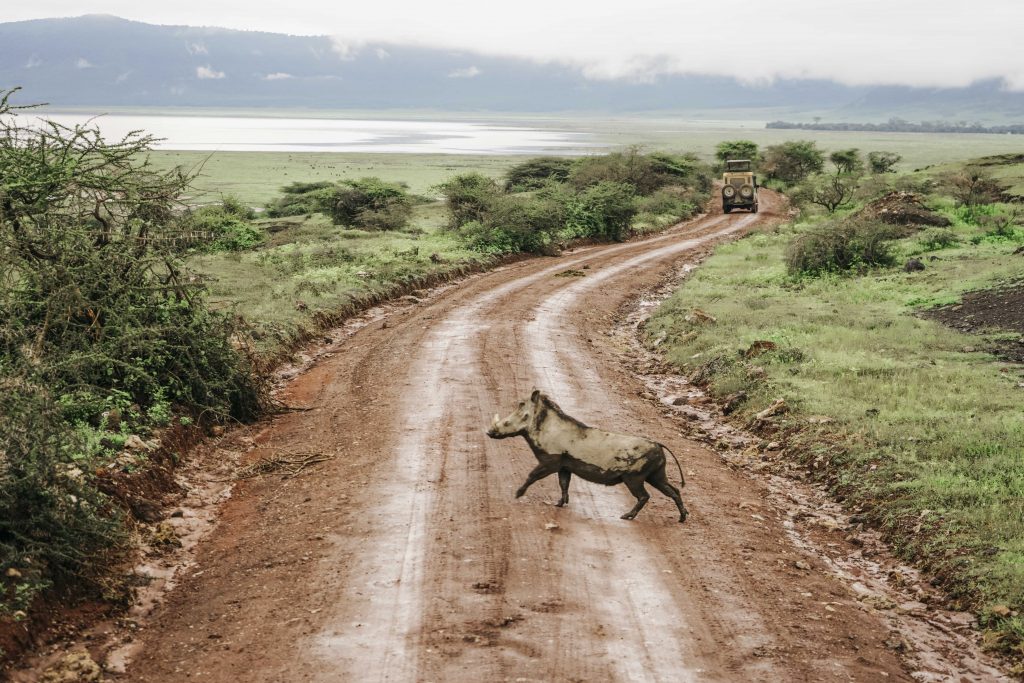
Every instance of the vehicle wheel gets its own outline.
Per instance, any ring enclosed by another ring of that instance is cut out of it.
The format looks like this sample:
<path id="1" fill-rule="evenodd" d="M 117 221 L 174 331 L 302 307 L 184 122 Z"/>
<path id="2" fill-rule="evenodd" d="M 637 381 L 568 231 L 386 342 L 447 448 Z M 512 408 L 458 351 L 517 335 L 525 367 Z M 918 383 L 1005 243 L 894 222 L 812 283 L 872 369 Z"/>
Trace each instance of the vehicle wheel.
<path id="1" fill-rule="evenodd" d="M 723 207 L 723 211 L 726 215 L 727 214 L 731 213 L 732 207 Z"/>
<path id="2" fill-rule="evenodd" d="M 758 213 L 759 209 L 758 204 L 754 204 L 752 207 L 751 212 L 754 213 Z"/>

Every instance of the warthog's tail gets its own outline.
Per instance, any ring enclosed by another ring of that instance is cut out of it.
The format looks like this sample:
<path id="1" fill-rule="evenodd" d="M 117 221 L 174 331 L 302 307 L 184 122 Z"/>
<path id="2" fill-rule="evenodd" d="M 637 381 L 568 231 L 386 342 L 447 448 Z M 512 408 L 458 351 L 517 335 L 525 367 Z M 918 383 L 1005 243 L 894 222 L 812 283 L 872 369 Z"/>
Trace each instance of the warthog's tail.
<path id="1" fill-rule="evenodd" d="M 672 456 L 676 463 L 680 475 L 681 487 L 685 487 L 685 478 L 682 471 L 680 462 L 677 457 L 668 447 L 663 444 L 659 443 L 660 446 Z"/>

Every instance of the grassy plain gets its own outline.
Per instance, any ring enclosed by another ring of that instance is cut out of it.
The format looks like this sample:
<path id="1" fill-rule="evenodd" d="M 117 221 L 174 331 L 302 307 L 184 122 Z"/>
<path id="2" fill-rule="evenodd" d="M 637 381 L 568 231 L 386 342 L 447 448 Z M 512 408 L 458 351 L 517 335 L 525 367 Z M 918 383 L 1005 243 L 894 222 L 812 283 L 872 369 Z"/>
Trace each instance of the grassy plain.
<path id="1" fill-rule="evenodd" d="M 414 194 L 433 195 L 432 187 L 459 173 L 475 171 L 494 177 L 501 175 L 507 168 L 522 158 L 513 156 L 491 156 L 426 154 L 239 152 L 155 151 L 149 156 L 157 168 L 181 167 L 196 170 L 198 175 L 194 184 L 198 191 L 197 202 L 218 201 L 222 194 L 233 194 L 251 206 L 261 206 L 279 194 L 280 187 L 296 181 L 330 181 L 375 176 L 391 182 L 405 182 Z"/>
<path id="2" fill-rule="evenodd" d="M 441 229 L 445 216 L 441 203 L 419 204 L 408 229 L 384 232 L 348 229 L 334 224 L 322 214 L 255 221 L 270 234 L 264 247 L 249 251 L 194 255 L 188 264 L 207 278 L 211 304 L 215 309 L 231 308 L 243 315 L 254 327 L 260 350 L 272 353 L 289 343 L 318 313 L 332 315 L 349 310 L 369 296 L 386 296 L 424 277 L 440 277 L 489 262 L 489 256 L 469 249 L 457 235 Z"/>
<path id="3" fill-rule="evenodd" d="M 1024 242 L 1024 229 L 1009 237 L 995 237 L 958 217 L 950 202 L 939 199 L 934 204 L 953 220 L 954 245 L 936 250 L 922 232 L 897 242 L 901 260 L 915 255 L 927 265 L 921 273 L 884 268 L 861 276 L 796 278 L 787 273 L 783 254 L 793 237 L 811 228 L 814 222 L 791 225 L 722 246 L 659 310 L 647 328 L 651 335 L 665 335 L 669 358 L 683 369 L 704 368 L 711 376 L 710 390 L 719 397 L 743 390 L 750 396 L 737 416 L 744 420 L 780 397 L 792 408 L 783 424 L 799 431 L 787 440 L 785 457 L 797 459 L 819 475 L 853 508 L 887 532 L 896 551 L 936 574 L 962 607 L 976 609 L 993 629 L 989 634 L 992 645 L 1019 649 L 1024 635 L 1024 620 L 999 614 L 1000 607 L 1024 607 L 1024 420 L 1020 420 L 1022 369 L 985 351 L 998 335 L 967 335 L 916 315 L 929 307 L 957 302 L 965 292 L 1024 280 L 1024 261 L 1011 253 Z M 779 349 L 751 361 L 741 353 L 757 340 L 772 340 Z M 715 325 L 691 324 L 684 318 L 697 307 L 718 318 Z"/>

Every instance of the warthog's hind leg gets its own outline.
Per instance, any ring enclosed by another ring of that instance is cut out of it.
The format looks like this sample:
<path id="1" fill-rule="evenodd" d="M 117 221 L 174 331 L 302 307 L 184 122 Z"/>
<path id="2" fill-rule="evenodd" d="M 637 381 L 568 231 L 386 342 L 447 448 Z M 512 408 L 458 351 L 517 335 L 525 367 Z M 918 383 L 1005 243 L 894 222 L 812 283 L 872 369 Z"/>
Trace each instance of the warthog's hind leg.
<path id="1" fill-rule="evenodd" d="M 561 491 L 561 498 L 556 506 L 561 507 L 567 505 L 569 500 L 568 494 L 572 473 L 567 469 L 561 469 L 558 473 L 559 484 Z"/>
<path id="2" fill-rule="evenodd" d="M 649 476 L 647 481 L 659 491 L 674 501 L 680 513 L 679 523 L 685 522 L 688 515 L 688 511 L 683 502 L 679 491 L 674 485 L 669 482 L 663 469 Z"/>
<path id="3" fill-rule="evenodd" d="M 518 498 L 524 495 L 527 490 L 532 484 L 541 479 L 555 473 L 558 470 L 550 469 L 543 465 L 537 465 L 529 474 L 525 482 L 519 488 L 516 492 L 515 497 Z"/>
<path id="4" fill-rule="evenodd" d="M 622 516 L 622 519 L 632 520 L 645 505 L 648 501 L 650 497 L 644 486 L 644 478 L 635 476 L 624 476 L 623 481 L 629 490 L 637 499 L 635 506 L 627 513 Z"/>

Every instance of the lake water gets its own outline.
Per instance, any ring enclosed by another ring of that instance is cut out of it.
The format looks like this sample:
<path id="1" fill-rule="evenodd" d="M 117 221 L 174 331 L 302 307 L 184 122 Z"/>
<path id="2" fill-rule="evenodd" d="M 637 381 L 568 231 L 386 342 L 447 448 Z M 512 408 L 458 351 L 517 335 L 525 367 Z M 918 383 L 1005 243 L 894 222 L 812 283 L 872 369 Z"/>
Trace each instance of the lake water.
<path id="1" fill-rule="evenodd" d="M 133 130 L 144 130 L 162 140 L 155 147 L 166 150 L 421 153 L 448 154 L 539 154 L 544 153 L 583 154 L 605 145 L 592 142 L 589 135 L 570 131 L 467 122 L 409 120 L 369 120 L 334 118 L 295 118 L 111 114 L 97 117 L 94 122 L 109 140 L 118 139 Z M 66 125 L 85 122 L 91 118 L 86 114 L 53 113 L 44 117 Z"/>

